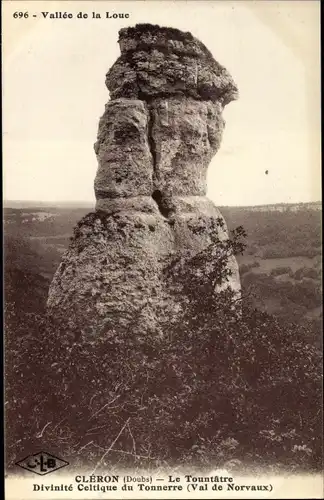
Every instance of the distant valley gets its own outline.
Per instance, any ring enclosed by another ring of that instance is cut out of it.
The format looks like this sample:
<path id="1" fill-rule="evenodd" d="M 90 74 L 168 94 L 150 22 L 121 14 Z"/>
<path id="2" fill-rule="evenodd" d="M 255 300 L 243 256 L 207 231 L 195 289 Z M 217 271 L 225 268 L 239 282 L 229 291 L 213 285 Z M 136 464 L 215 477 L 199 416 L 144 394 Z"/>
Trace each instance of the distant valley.
<path id="1" fill-rule="evenodd" d="M 311 321 L 316 329 L 320 328 L 322 313 L 321 302 L 322 294 L 321 271 L 321 203 L 284 204 L 249 207 L 220 207 L 230 230 L 242 225 L 247 233 L 247 246 L 243 256 L 238 256 L 243 292 L 252 305 L 291 321 Z M 93 209 L 91 204 L 80 205 L 71 203 L 57 205 L 53 204 L 6 201 L 4 211 L 5 255 L 5 286 L 6 300 L 31 311 L 44 309 L 49 284 L 73 233 L 73 228 L 84 215 Z"/>

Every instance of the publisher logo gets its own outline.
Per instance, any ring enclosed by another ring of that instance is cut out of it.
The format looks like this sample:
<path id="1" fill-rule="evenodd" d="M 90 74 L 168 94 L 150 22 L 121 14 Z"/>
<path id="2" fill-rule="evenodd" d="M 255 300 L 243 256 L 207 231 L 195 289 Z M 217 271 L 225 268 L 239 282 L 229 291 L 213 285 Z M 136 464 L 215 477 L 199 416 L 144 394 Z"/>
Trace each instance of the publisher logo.
<path id="1" fill-rule="evenodd" d="M 44 475 L 56 471 L 70 464 L 69 463 L 50 454 L 45 452 L 40 452 L 33 455 L 28 456 L 15 464 L 20 467 L 27 470 L 35 473 L 39 475 Z"/>

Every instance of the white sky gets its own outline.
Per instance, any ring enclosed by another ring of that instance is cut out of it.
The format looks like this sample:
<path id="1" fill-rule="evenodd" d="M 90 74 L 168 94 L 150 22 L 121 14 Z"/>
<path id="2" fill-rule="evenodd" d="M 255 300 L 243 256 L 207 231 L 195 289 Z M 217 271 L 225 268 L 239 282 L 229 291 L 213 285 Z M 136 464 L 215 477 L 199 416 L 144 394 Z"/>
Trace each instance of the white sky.
<path id="1" fill-rule="evenodd" d="M 93 147 L 96 137 L 98 121 L 110 96 L 104 82 L 106 73 L 119 55 L 118 32 L 121 27 L 143 22 L 175 27 L 191 33 L 205 43 L 216 59 L 230 71 L 239 88 L 241 98 L 225 107 L 226 128 L 221 148 L 210 164 L 208 176 L 208 195 L 217 205 L 253 205 L 270 203 L 312 201 L 320 199 L 319 58 L 319 1 L 252 2 L 188 1 L 171 2 L 167 1 L 35 2 L 25 0 L 21 3 L 22 11 L 29 11 L 30 19 L 12 19 L 12 13 L 19 10 L 20 2 L 5 1 L 3 31 L 4 48 L 3 87 L 4 115 L 4 198 L 9 200 L 62 201 L 94 201 L 93 183 L 97 166 Z M 85 19 L 41 20 L 42 11 L 87 12 L 91 17 L 91 12 L 129 12 L 130 20 Z"/>

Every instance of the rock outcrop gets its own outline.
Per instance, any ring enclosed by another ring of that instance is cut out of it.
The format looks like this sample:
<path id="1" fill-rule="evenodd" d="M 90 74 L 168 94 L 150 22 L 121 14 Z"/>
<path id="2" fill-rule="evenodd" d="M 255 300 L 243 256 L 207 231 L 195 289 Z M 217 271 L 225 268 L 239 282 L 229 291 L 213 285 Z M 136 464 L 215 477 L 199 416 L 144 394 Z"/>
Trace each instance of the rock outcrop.
<path id="1" fill-rule="evenodd" d="M 215 229 L 217 220 L 222 218 L 220 212 L 206 196 L 206 176 L 208 165 L 220 146 L 224 125 L 222 114 L 223 107 L 237 97 L 237 88 L 227 70 L 216 62 L 205 46 L 190 34 L 173 29 L 150 25 L 139 25 L 121 30 L 119 41 L 121 55 L 105 77 L 111 97 L 100 120 L 95 150 L 98 161 L 98 171 L 95 179 L 96 211 L 88 215 L 79 222 L 70 245 L 55 275 L 49 291 L 48 312 L 56 317 L 79 326 L 85 335 L 99 335 L 110 329 L 143 327 L 152 331 L 165 321 L 171 322 L 177 313 L 177 299 L 164 280 L 164 270 L 171 260 L 186 253 L 194 256 L 210 244 L 215 230 L 223 241 L 228 238 L 226 226 Z M 237 264 L 233 255 L 228 265 L 232 276 L 223 284 L 239 292 L 240 284 Z"/>

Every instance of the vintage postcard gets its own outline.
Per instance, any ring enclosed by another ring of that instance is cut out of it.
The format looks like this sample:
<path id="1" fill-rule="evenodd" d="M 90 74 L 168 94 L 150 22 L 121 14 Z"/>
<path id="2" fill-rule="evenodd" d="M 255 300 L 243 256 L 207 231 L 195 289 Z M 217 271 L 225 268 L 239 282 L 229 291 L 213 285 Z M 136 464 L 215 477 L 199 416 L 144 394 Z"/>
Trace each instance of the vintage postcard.
<path id="1" fill-rule="evenodd" d="M 323 498 L 321 213 L 320 166 L 320 2 L 314 0 L 250 1 L 189 0 L 89 1 L 3 0 L 3 26 L 4 262 L 5 316 L 5 488 L 7 500 L 158 499 Z"/>

